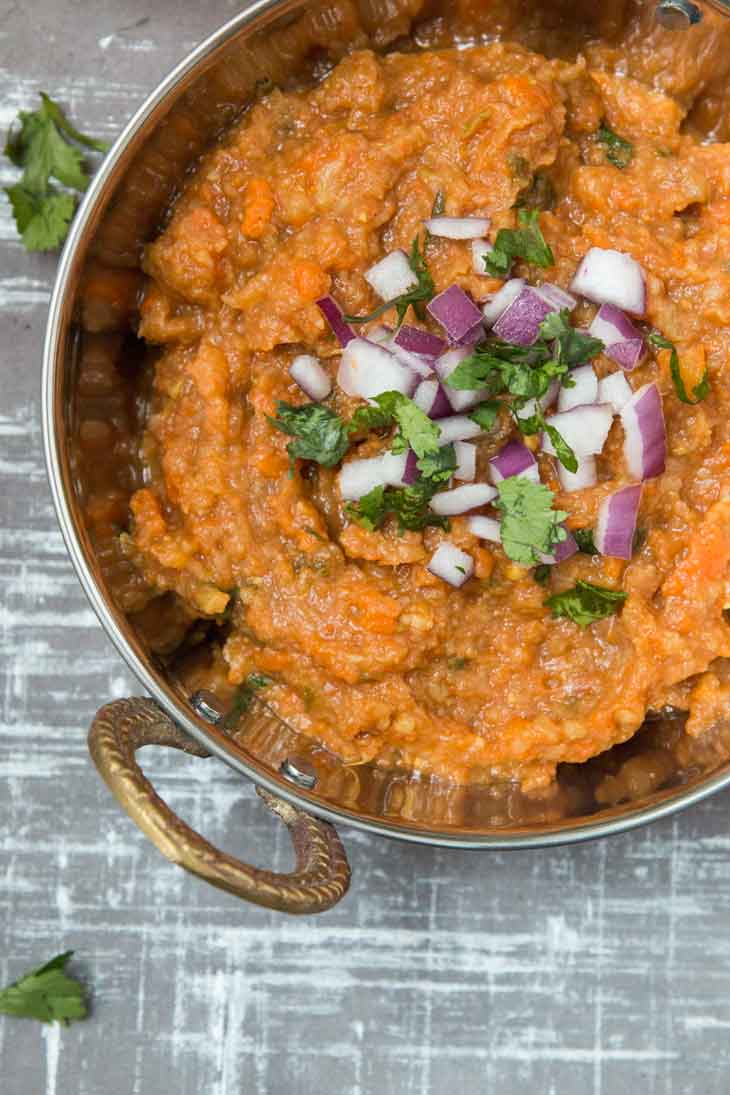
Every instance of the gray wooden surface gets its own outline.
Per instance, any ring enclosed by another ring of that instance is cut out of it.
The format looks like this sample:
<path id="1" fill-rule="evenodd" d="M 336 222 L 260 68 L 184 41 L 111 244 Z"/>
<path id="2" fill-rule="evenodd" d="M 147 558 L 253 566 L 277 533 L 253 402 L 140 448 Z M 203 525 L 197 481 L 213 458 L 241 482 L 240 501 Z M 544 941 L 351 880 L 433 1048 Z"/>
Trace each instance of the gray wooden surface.
<path id="1" fill-rule="evenodd" d="M 471 854 L 402 846 L 355 833 L 345 833 L 354 871 L 353 890 L 339 908 L 316 920 L 292 920 L 243 905 L 170 867 L 117 810 L 87 761 L 84 731 L 98 703 L 136 690 L 134 682 L 94 621 L 66 559 L 46 488 L 39 430 L 40 349 L 54 259 L 26 255 L 17 243 L 3 198 L 1 215 L 0 326 L 2 381 L 0 392 L 0 982 L 68 947 L 77 950 L 76 968 L 91 985 L 93 1008 L 90 1020 L 63 1031 L 0 1017 L 0 1090 L 3 1095 L 361 1095 L 422 1095 L 454 1091 L 528 1095 L 613 1095 L 635 1087 L 647 1095 L 725 1095 L 730 1089 L 730 826 L 725 795 L 648 830 L 587 847 L 516 854 Z M 33 107 L 39 88 L 58 95 L 90 131 L 111 136 L 173 62 L 235 9 L 225 0 L 197 4 L 163 0 L 29 0 L 4 6 L 0 23 L 0 120 L 3 130 L 19 107 Z M 182 815 L 228 849 L 283 868 L 288 858 L 286 843 L 243 783 L 220 764 L 151 754 L 147 768 Z"/>

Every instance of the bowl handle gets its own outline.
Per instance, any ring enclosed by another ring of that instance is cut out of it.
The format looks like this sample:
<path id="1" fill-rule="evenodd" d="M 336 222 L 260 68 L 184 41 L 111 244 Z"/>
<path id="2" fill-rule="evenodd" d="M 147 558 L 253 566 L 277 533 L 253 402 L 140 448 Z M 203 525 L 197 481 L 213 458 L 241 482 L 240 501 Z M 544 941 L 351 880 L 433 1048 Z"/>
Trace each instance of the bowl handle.
<path id="1" fill-rule="evenodd" d="M 138 697 L 114 701 L 99 709 L 89 731 L 89 747 L 95 766 L 120 804 L 153 843 L 168 859 L 217 887 L 253 903 L 292 914 L 320 913 L 334 906 L 349 890 L 350 870 L 345 852 L 334 827 L 257 787 L 264 804 L 288 826 L 296 857 L 296 867 L 291 874 L 279 874 L 253 867 L 217 849 L 175 815 L 155 791 L 136 761 L 136 751 L 146 745 L 168 746 L 202 758 L 210 755 L 195 741 L 182 732 L 152 699 Z"/>

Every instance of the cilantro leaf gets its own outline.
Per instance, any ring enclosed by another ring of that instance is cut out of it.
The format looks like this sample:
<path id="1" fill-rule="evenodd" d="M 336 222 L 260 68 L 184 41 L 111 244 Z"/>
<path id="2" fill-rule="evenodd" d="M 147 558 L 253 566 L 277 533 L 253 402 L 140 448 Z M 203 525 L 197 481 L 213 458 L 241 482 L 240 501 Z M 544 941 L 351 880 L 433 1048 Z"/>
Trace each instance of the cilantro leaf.
<path id="1" fill-rule="evenodd" d="M 501 406 L 501 402 L 497 400 L 489 400 L 480 403 L 468 413 L 468 417 L 477 423 L 480 427 L 486 431 L 491 430 L 495 423 Z"/>
<path id="2" fill-rule="evenodd" d="M 450 443 L 431 452 L 427 453 L 417 461 L 417 466 L 422 476 L 434 484 L 447 482 L 451 477 L 457 466 L 454 444 Z"/>
<path id="3" fill-rule="evenodd" d="M 342 459 L 349 447 L 348 429 L 342 419 L 334 412 L 320 404 L 314 403 L 295 406 L 279 400 L 275 417 L 267 416 L 271 424 L 278 430 L 296 439 L 286 447 L 292 463 L 297 459 L 312 460 L 326 467 L 333 467 Z"/>
<path id="4" fill-rule="evenodd" d="M 421 248 L 419 239 L 417 235 L 412 242 L 411 249 L 408 259 L 410 267 L 417 278 L 417 285 L 394 299 L 385 302 L 368 315 L 363 316 L 343 315 L 344 321 L 352 325 L 363 324 L 379 317 L 392 307 L 396 308 L 399 327 L 405 317 L 408 308 L 412 306 L 418 319 L 425 320 L 424 304 L 430 301 L 435 295 L 435 285 L 427 264 L 425 256 Z"/>
<path id="5" fill-rule="evenodd" d="M 222 724 L 223 729 L 230 730 L 236 728 L 242 715 L 248 711 L 255 697 L 257 692 L 274 684 L 274 679 L 266 675 L 258 673 L 251 673 L 246 678 L 244 682 L 236 689 L 231 706 L 224 718 Z"/>
<path id="6" fill-rule="evenodd" d="M 27 250 L 31 252 L 53 250 L 60 246 L 67 234 L 70 221 L 74 214 L 76 203 L 73 195 L 66 192 L 57 192 L 49 193 L 44 196 L 26 188 L 23 182 L 4 189 L 11 203 L 17 229 Z"/>
<path id="7" fill-rule="evenodd" d="M 501 536 L 503 549 L 513 561 L 528 566 L 538 563 L 540 554 L 550 554 L 554 546 L 566 539 L 567 533 L 561 524 L 567 513 L 551 508 L 555 496 L 546 486 L 521 476 L 513 476 L 498 483 L 499 498 L 496 503 L 502 514 L 501 523 Z"/>
<path id="8" fill-rule="evenodd" d="M 377 405 L 368 405 L 357 408 L 347 426 L 348 433 L 353 434 L 386 428 L 392 424 L 392 413 Z"/>
<path id="9" fill-rule="evenodd" d="M 430 419 L 412 400 L 398 392 L 390 391 L 376 396 L 375 401 L 380 408 L 398 422 L 400 443 L 394 444 L 393 451 L 404 451 L 406 447 L 411 447 L 420 459 L 430 453 L 434 453 L 439 449 L 438 440 L 441 432 L 437 424 Z"/>
<path id="10" fill-rule="evenodd" d="M 548 422 L 544 421 L 544 428 L 554 448 L 559 462 L 570 472 L 574 474 L 578 471 L 578 461 L 573 449 L 565 440 L 558 430 Z"/>
<path id="11" fill-rule="evenodd" d="M 428 508 L 428 503 L 438 489 L 439 483 L 435 480 L 423 478 L 413 485 L 403 488 L 386 488 L 382 486 L 377 487 L 361 498 L 356 504 L 348 503 L 345 508 L 345 514 L 352 521 L 371 531 L 380 528 L 390 514 L 397 518 L 400 530 L 420 531 L 429 525 L 448 529 L 449 525 L 446 518 L 438 516 Z"/>
<path id="12" fill-rule="evenodd" d="M 599 554 L 595 544 L 593 530 L 587 528 L 573 530 L 573 535 L 576 542 L 581 553 L 589 555 L 595 555 Z"/>
<path id="13" fill-rule="evenodd" d="M 660 333 L 655 331 L 649 334 L 648 339 L 651 345 L 656 348 L 671 350 L 670 361 L 670 370 L 676 394 L 680 401 L 688 405 L 695 405 L 705 399 L 710 390 L 709 372 L 706 367 L 701 379 L 692 391 L 691 397 L 687 392 L 682 375 L 679 359 L 675 344 Z"/>
<path id="14" fill-rule="evenodd" d="M 519 229 L 502 229 L 498 232 L 493 250 L 484 256 L 484 261 L 487 272 L 495 277 L 504 277 L 508 272 L 514 259 L 519 258 L 531 264 L 543 267 L 551 267 L 555 262 L 552 250 L 545 240 L 539 225 L 539 210 L 520 208 L 518 214 Z"/>
<path id="15" fill-rule="evenodd" d="M 600 340 L 572 326 L 569 320 L 570 313 L 566 309 L 559 312 L 549 314 L 540 326 L 541 337 L 547 341 L 553 340 L 555 344 L 554 349 L 555 355 L 559 363 L 569 368 L 589 362 L 605 349 L 605 344 Z"/>
<path id="16" fill-rule="evenodd" d="M 548 583 L 550 575 L 551 566 L 547 564 L 540 564 L 533 570 L 533 579 L 539 584 L 544 586 Z"/>
<path id="17" fill-rule="evenodd" d="M 633 159 L 633 147 L 631 143 L 618 135 L 604 121 L 597 131 L 596 138 L 606 149 L 606 157 L 613 165 L 621 169 L 625 169 Z"/>
<path id="18" fill-rule="evenodd" d="M 551 609 L 554 618 L 563 617 L 568 618 L 583 628 L 587 627 L 594 621 L 605 618 L 616 613 L 628 596 L 626 592 L 608 589 L 579 579 L 573 588 L 549 597 L 544 604 Z"/>
<path id="19" fill-rule="evenodd" d="M 57 1021 L 67 1024 L 73 1021 L 84 1019 L 88 1012 L 82 985 L 63 971 L 74 952 L 69 951 L 59 955 L 43 966 L 30 972 L 0 992 L 0 1013 L 21 1017 L 32 1018 L 45 1022 Z"/>
<path id="20" fill-rule="evenodd" d="M 59 105 L 44 92 L 41 91 L 42 109 L 46 117 L 52 121 L 58 128 L 74 141 L 90 149 L 103 154 L 109 150 L 110 146 L 108 142 L 93 138 L 79 131 L 70 121 Z"/>

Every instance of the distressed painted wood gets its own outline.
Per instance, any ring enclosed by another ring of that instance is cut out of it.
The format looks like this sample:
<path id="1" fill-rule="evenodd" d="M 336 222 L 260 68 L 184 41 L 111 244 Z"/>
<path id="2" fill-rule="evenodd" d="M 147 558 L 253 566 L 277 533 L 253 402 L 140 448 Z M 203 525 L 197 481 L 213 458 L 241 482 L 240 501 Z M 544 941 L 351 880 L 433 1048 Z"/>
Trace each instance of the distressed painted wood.
<path id="1" fill-rule="evenodd" d="M 316 920 L 290 920 L 237 902 L 170 867 L 120 813 L 88 763 L 84 729 L 100 702 L 135 691 L 135 684 L 95 623 L 65 556 L 45 485 L 38 421 L 40 346 L 54 259 L 27 255 L 17 245 L 5 201 L 0 202 L 0 341 L 3 375 L 0 403 L 0 982 L 63 949 L 76 948 L 76 967 L 94 988 L 91 1020 L 64 1031 L 0 1018 L 0 1092 L 7 1095 L 422 1095 L 453 1090 L 518 1095 L 613 1095 L 635 1087 L 645 1095 L 725 1095 L 730 1088 L 730 799 L 722 795 L 666 823 L 603 844 L 541 852 L 486 855 L 413 848 L 346 832 L 354 873 L 354 888 L 340 907 Z M 32 0 L 6 6 L 0 26 L 0 128 L 42 88 L 59 95 L 90 130 L 111 137 L 148 90 L 195 41 L 231 14 L 236 5 L 218 0 L 200 6 L 167 0 Z M 220 763 L 149 753 L 148 769 L 183 816 L 226 848 L 280 869 L 288 867 L 287 841 L 245 785 Z"/>

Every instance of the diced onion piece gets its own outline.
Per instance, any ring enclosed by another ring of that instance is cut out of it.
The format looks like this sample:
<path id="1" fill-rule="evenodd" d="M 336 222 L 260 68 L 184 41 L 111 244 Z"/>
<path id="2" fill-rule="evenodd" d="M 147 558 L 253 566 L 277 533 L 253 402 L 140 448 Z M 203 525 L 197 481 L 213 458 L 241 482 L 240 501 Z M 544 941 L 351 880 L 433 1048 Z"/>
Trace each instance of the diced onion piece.
<path id="1" fill-rule="evenodd" d="M 469 240 L 484 236 L 488 231 L 491 223 L 489 218 L 473 216 L 460 217 L 444 216 L 435 216 L 424 222 L 427 230 L 433 236 L 455 240 Z"/>
<path id="2" fill-rule="evenodd" d="M 484 323 L 481 320 L 473 327 L 461 338 L 455 341 L 454 345 L 466 348 L 471 351 L 475 345 L 485 337 Z"/>
<path id="3" fill-rule="evenodd" d="M 599 381 L 597 402 L 611 404 L 615 414 L 619 414 L 625 405 L 632 397 L 632 389 L 623 372 L 618 371 L 605 377 Z"/>
<path id="4" fill-rule="evenodd" d="M 667 442 L 661 394 L 655 383 L 650 383 L 637 390 L 621 410 L 620 414 L 624 429 L 624 453 L 628 469 L 632 477 L 642 481 L 653 478 L 663 473 L 665 469 Z"/>
<path id="5" fill-rule="evenodd" d="M 314 401 L 321 401 L 329 395 L 332 389 L 332 383 L 330 377 L 316 358 L 310 355 L 298 355 L 291 364 L 289 371 L 292 378 L 307 395 Z"/>
<path id="6" fill-rule="evenodd" d="M 337 376 L 337 383 L 346 394 L 370 400 L 386 391 L 397 391 L 407 396 L 412 396 L 418 382 L 418 376 L 386 349 L 365 339 L 355 338 L 347 345 L 343 351 Z"/>
<path id="7" fill-rule="evenodd" d="M 556 414 L 547 419 L 548 424 L 556 428 L 579 460 L 585 456 L 598 454 L 603 450 L 613 419 L 613 410 L 610 404 L 594 404 L 574 408 L 568 411 Z M 548 435 L 544 432 L 542 440 L 542 450 L 552 455 L 556 454 Z"/>
<path id="8" fill-rule="evenodd" d="M 578 462 L 578 468 L 576 472 L 572 473 L 560 463 L 558 463 L 557 471 L 562 490 L 569 493 L 595 486 L 598 480 L 595 456 L 582 456 Z"/>
<path id="9" fill-rule="evenodd" d="M 418 279 L 411 267 L 405 252 L 399 249 L 390 253 L 364 273 L 364 278 L 377 294 L 385 301 L 390 301 L 414 288 L 418 283 Z"/>
<path id="10" fill-rule="evenodd" d="M 474 407 L 488 396 L 487 389 L 468 389 L 462 390 L 451 387 L 445 383 L 444 389 L 451 406 L 455 412 L 465 411 Z M 464 359 L 470 356 L 471 351 L 470 347 L 457 347 L 440 356 L 434 362 L 434 368 L 443 383 Z"/>
<path id="11" fill-rule="evenodd" d="M 605 342 L 605 354 L 627 371 L 634 369 L 641 361 L 646 351 L 646 345 L 641 331 L 633 324 L 628 316 L 620 309 L 611 304 L 603 304 L 594 318 L 589 329 L 589 334 Z"/>
<path id="12" fill-rule="evenodd" d="M 552 553 L 548 554 L 538 553 L 541 562 L 550 565 L 555 565 L 560 563 L 571 557 L 579 551 L 578 545 L 574 537 L 570 531 L 566 529 L 566 539 L 555 545 Z"/>
<path id="13" fill-rule="evenodd" d="M 530 286 L 526 286 L 494 323 L 492 328 L 493 334 L 504 341 L 514 345 L 527 346 L 535 342 L 540 332 L 540 325 L 548 315 L 556 311 L 555 306 L 546 300 L 539 291 Z"/>
<path id="14" fill-rule="evenodd" d="M 596 547 L 601 554 L 627 560 L 631 559 L 642 490 L 641 484 L 628 486 L 608 496 L 601 505 L 598 511 L 594 539 Z"/>
<path id="15" fill-rule="evenodd" d="M 471 244 L 473 269 L 475 273 L 482 275 L 486 275 L 487 271 L 484 260 L 494 249 L 492 244 L 487 239 L 474 239 Z"/>
<path id="16" fill-rule="evenodd" d="M 482 539 L 497 543 L 501 543 L 501 531 L 500 522 L 496 519 L 480 515 L 475 515 L 467 518 L 467 525 L 470 532 L 475 536 Z"/>
<path id="17" fill-rule="evenodd" d="M 458 341 L 472 331 L 482 321 L 482 315 L 479 309 L 465 291 L 457 285 L 453 285 L 432 299 L 427 308 L 432 317 L 444 328 L 450 340 Z"/>
<path id="18" fill-rule="evenodd" d="M 385 345 L 402 363 L 406 365 L 416 373 L 419 377 L 426 378 L 433 376 L 432 358 L 427 359 L 419 355 L 406 350 L 392 341 Z"/>
<path id="19" fill-rule="evenodd" d="M 367 332 L 367 340 L 379 344 L 385 344 L 390 342 L 393 336 L 392 329 L 384 325 L 376 325 Z"/>
<path id="20" fill-rule="evenodd" d="M 577 301 L 575 297 L 558 286 L 547 282 L 539 286 L 537 290 L 554 309 L 561 311 L 566 310 L 573 311 L 577 306 Z"/>
<path id="21" fill-rule="evenodd" d="M 510 442 L 494 457 L 490 459 L 490 477 L 493 483 L 498 483 L 505 479 L 521 475 L 539 482 L 539 467 L 532 452 L 521 442 L 515 440 Z"/>
<path id="22" fill-rule="evenodd" d="M 329 295 L 316 302 L 341 346 L 346 347 L 351 341 L 357 337 L 351 327 L 344 321 L 342 311 L 336 301 Z"/>
<path id="23" fill-rule="evenodd" d="M 438 419 L 438 424 L 440 431 L 439 443 L 443 445 L 453 442 L 472 439 L 483 434 L 482 427 L 466 415 L 453 415 Z"/>
<path id="24" fill-rule="evenodd" d="M 409 486 L 415 483 L 419 477 L 418 458 L 415 452 L 409 449 L 407 453 L 404 471 L 402 477 L 402 484 Z"/>
<path id="25" fill-rule="evenodd" d="M 462 481 L 473 482 L 476 477 L 476 460 L 477 450 L 475 445 L 467 442 L 454 442 L 454 448 L 457 465 L 453 474 L 455 479 Z"/>
<path id="26" fill-rule="evenodd" d="M 411 325 L 402 325 L 394 337 L 394 344 L 412 353 L 430 357 L 436 357 L 446 349 L 447 345 L 443 339 L 436 335 Z"/>
<path id="27" fill-rule="evenodd" d="M 343 499 L 352 501 L 357 500 L 379 486 L 401 486 L 405 484 L 408 471 L 408 453 L 396 454 L 386 453 L 376 457 L 358 460 L 351 460 L 343 465 L 338 476 L 340 491 Z"/>
<path id="28" fill-rule="evenodd" d="M 474 571 L 474 563 L 473 558 L 449 541 L 444 541 L 438 548 L 427 565 L 427 569 L 435 576 L 445 581 L 456 588 L 461 587 L 472 575 Z"/>
<path id="29" fill-rule="evenodd" d="M 514 278 L 507 280 L 494 297 L 483 306 L 482 312 L 486 326 L 492 326 L 520 294 L 527 284 L 523 278 Z"/>
<path id="30" fill-rule="evenodd" d="M 430 508 L 440 516 L 458 516 L 491 502 L 497 495 L 497 490 L 489 484 L 479 483 L 469 483 L 462 486 L 436 494 L 429 503 Z"/>
<path id="31" fill-rule="evenodd" d="M 419 384 L 413 396 L 413 400 L 420 409 L 432 419 L 441 419 L 452 414 L 452 408 L 445 390 L 437 380 L 426 379 Z"/>
<path id="32" fill-rule="evenodd" d="M 584 365 L 572 370 L 567 376 L 575 383 L 573 387 L 561 386 L 558 399 L 558 408 L 560 412 L 567 411 L 578 406 L 595 403 L 598 395 L 598 381 L 593 365 Z"/>
<path id="33" fill-rule="evenodd" d="M 606 349 L 605 354 L 627 371 L 631 371 L 641 363 L 646 353 L 646 344 L 643 338 L 639 338 L 616 343 Z"/>
<path id="34" fill-rule="evenodd" d="M 637 316 L 644 316 L 646 311 L 646 284 L 642 266 L 630 255 L 616 250 L 593 247 L 588 251 L 579 265 L 570 287 L 572 291 L 600 304 L 612 304 Z"/>

